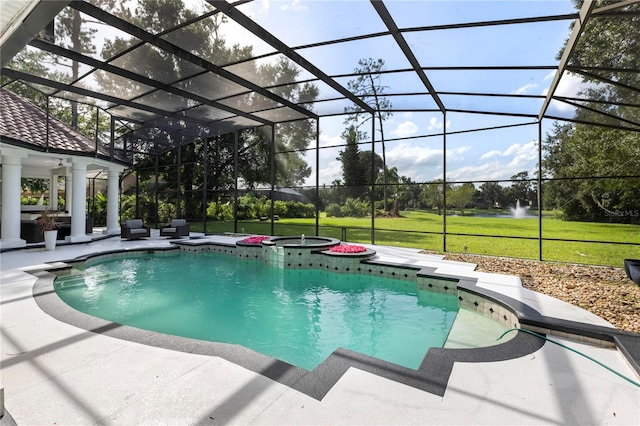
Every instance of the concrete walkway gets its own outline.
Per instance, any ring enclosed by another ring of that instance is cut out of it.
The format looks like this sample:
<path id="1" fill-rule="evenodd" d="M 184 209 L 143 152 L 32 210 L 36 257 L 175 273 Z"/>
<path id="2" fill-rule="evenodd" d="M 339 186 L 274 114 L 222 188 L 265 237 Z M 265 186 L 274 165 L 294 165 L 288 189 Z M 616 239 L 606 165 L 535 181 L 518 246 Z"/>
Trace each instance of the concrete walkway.
<path id="1" fill-rule="evenodd" d="M 547 343 L 531 355 L 508 361 L 455 364 L 443 398 L 354 368 L 348 370 L 322 400 L 317 400 L 261 375 L 220 358 L 174 351 L 118 339 L 77 328 L 54 319 L 42 311 L 35 302 L 32 293 L 36 277 L 30 273 L 43 267 L 45 262 L 58 262 L 92 252 L 139 247 L 157 247 L 169 245 L 169 240 L 157 238 L 157 230 L 149 240 L 127 242 L 115 237 L 86 244 L 62 246 L 50 252 L 38 248 L 7 252 L 0 254 L 1 377 L 6 410 L 18 425 L 229 424 L 368 424 L 613 424 L 640 425 L 640 388 L 590 360 L 557 345 Z M 436 256 L 421 255 L 415 250 L 375 246 L 380 257 L 410 264 L 427 265 L 476 276 L 480 284 L 523 300 L 548 315 L 605 326 L 605 321 L 566 303 L 523 289 L 517 277 L 477 273 L 472 265 L 444 261 Z M 593 357 L 610 368 L 636 381 L 640 381 L 618 351 L 552 336 L 554 340 Z M 7 424 L 9 417 L 5 416 L 0 422 Z"/>

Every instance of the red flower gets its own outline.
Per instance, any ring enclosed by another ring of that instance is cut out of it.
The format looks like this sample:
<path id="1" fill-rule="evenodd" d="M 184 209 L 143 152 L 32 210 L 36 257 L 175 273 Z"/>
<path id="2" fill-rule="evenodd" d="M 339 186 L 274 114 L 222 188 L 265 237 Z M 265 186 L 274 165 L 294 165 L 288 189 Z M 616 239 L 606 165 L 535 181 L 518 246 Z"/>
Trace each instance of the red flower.
<path id="1" fill-rule="evenodd" d="M 270 239 L 270 237 L 268 236 L 253 236 L 245 238 L 241 241 L 242 243 L 251 244 L 258 244 L 262 243 L 262 241 Z"/>
<path id="2" fill-rule="evenodd" d="M 356 245 L 348 245 L 344 244 L 346 245 L 340 245 L 334 246 L 329 249 L 330 252 L 337 253 L 346 253 L 350 254 L 357 253 L 361 253 L 366 251 L 366 248 L 364 246 Z"/>

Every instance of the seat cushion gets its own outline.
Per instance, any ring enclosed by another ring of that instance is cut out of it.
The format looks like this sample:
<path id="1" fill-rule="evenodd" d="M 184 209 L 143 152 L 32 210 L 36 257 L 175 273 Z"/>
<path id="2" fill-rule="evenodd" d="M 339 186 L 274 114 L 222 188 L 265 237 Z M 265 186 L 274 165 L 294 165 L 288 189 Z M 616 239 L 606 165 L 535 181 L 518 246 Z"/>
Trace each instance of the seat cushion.
<path id="1" fill-rule="evenodd" d="M 135 228 L 130 230 L 130 234 L 133 235 L 142 234 L 146 234 L 147 232 L 147 230 L 143 228 Z"/>
<path id="2" fill-rule="evenodd" d="M 133 229 L 136 228 L 142 228 L 143 226 L 143 224 L 142 219 L 134 219 L 132 220 L 127 220 L 125 221 L 125 225 L 129 228 Z"/>
<path id="3" fill-rule="evenodd" d="M 174 233 L 176 232 L 176 228 L 170 227 L 166 227 L 168 228 L 163 228 L 162 231 L 164 233 Z"/>

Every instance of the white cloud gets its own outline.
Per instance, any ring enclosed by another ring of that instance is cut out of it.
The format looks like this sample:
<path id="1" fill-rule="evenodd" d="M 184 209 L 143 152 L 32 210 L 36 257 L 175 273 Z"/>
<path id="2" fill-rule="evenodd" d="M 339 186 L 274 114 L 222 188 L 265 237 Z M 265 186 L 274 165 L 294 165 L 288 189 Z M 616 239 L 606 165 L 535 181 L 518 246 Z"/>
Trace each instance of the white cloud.
<path id="1" fill-rule="evenodd" d="M 506 149 L 502 154 L 502 156 L 509 156 L 514 155 L 517 153 L 521 146 L 520 144 L 516 143 L 517 144 L 513 144 Z"/>
<path id="2" fill-rule="evenodd" d="M 332 146 L 343 145 L 345 142 L 341 136 L 340 134 L 335 135 L 331 136 L 321 132 L 319 137 L 320 147 Z"/>
<path id="3" fill-rule="evenodd" d="M 408 176 L 417 181 L 424 180 L 428 176 L 433 175 L 435 170 L 441 170 L 442 166 L 442 149 L 436 149 L 413 146 L 407 143 L 402 143 L 387 152 L 387 164 L 397 167 L 399 175 Z"/>
<path id="4" fill-rule="evenodd" d="M 286 10 L 290 9 L 298 11 L 304 10 L 308 10 L 307 6 L 303 4 L 301 0 L 290 0 L 292 1 L 280 2 L 283 3 L 280 7 L 281 10 Z"/>
<path id="5" fill-rule="evenodd" d="M 472 165 L 466 165 L 456 168 L 453 166 L 447 173 L 447 180 L 475 180 L 480 181 L 509 179 L 514 175 L 522 171 L 526 171 L 533 175 L 537 162 L 537 141 L 534 140 L 523 144 L 517 143 L 512 144 L 503 151 L 496 150 L 492 150 L 480 156 L 478 164 Z M 483 160 L 493 159 L 492 161 L 483 161 Z"/>
<path id="6" fill-rule="evenodd" d="M 426 128 L 429 130 L 442 130 L 444 127 L 444 122 L 435 117 L 432 117 L 429 121 L 429 126 Z M 448 129 L 451 123 L 450 121 L 447 121 L 447 127 Z"/>
<path id="7" fill-rule="evenodd" d="M 342 164 L 339 160 L 334 160 L 327 163 L 326 167 L 319 169 L 319 182 L 322 184 L 330 184 L 336 180 L 342 180 L 343 174 L 342 168 Z M 311 177 L 315 180 L 315 176 Z"/>
<path id="8" fill-rule="evenodd" d="M 484 154 L 479 158 L 482 160 L 489 159 L 489 158 L 497 156 L 502 156 L 503 154 L 501 151 L 497 150 L 493 150 Z"/>
<path id="9" fill-rule="evenodd" d="M 409 111 L 402 113 L 402 117 L 405 118 L 409 119 L 413 117 L 413 112 Z"/>
<path id="10" fill-rule="evenodd" d="M 464 156 L 461 154 L 463 154 L 471 149 L 471 147 L 469 146 L 463 146 L 452 149 L 447 150 L 447 161 L 457 161 L 464 160 Z"/>
<path id="11" fill-rule="evenodd" d="M 391 131 L 391 134 L 399 138 L 408 137 L 417 133 L 419 129 L 417 125 L 410 121 L 406 121 L 401 123 L 397 126 L 395 130 Z"/>
<path id="12" fill-rule="evenodd" d="M 411 177 L 415 181 L 421 181 L 432 180 L 434 176 L 442 170 L 442 161 L 443 153 L 442 149 L 415 146 L 408 142 L 401 142 L 386 152 L 387 162 L 390 166 L 397 167 L 399 175 Z M 463 154 L 471 149 L 470 147 L 465 146 L 452 149 L 447 151 L 447 157 L 448 161 L 454 160 L 458 161 L 463 159 Z"/>
<path id="13" fill-rule="evenodd" d="M 530 92 L 539 86 L 535 83 L 530 83 L 523 86 L 511 92 L 511 94 L 518 94 L 516 95 L 525 94 Z"/>
<path id="14" fill-rule="evenodd" d="M 594 83 L 584 83 L 580 77 L 572 73 L 565 72 L 560 80 L 555 92 L 555 96 L 573 97 L 577 97 L 578 92 L 598 85 Z M 563 102 L 555 100 L 551 100 L 550 107 L 560 112 L 566 112 L 576 110 L 573 106 Z M 555 70 L 545 77 L 545 80 L 552 80 L 555 75 Z M 542 94 L 546 96 L 549 90 L 549 86 L 543 90 Z"/>
<path id="15" fill-rule="evenodd" d="M 554 77 L 556 73 L 556 70 L 555 70 L 553 71 L 552 71 L 545 76 L 543 80 L 546 81 L 552 80 Z M 549 88 L 545 89 L 545 94 L 548 89 Z"/>
<path id="16" fill-rule="evenodd" d="M 447 170 L 447 180 L 455 181 L 462 180 L 468 181 L 469 180 L 475 180 L 479 181 L 486 180 L 499 180 L 505 178 L 503 167 L 503 164 L 498 161 L 491 162 L 488 162 L 477 165 L 469 165 L 454 169 Z M 511 176 L 510 174 L 507 178 Z"/>
<path id="17" fill-rule="evenodd" d="M 447 149 L 447 179 L 454 180 L 476 180 L 480 181 L 493 180 L 507 180 L 519 172 L 528 171 L 532 177 L 535 170 L 538 157 L 536 140 L 525 142 L 518 142 L 497 150 L 495 145 L 489 150 L 482 154 L 472 145 L 465 145 Z M 426 147 L 423 143 L 416 141 L 401 141 L 387 147 L 386 155 L 388 167 L 397 167 L 399 175 L 411 177 L 413 181 L 422 182 L 429 181 L 442 177 L 443 161 L 443 152 L 441 147 L 436 146 Z M 341 147 L 334 149 L 326 149 L 320 150 L 320 174 L 319 183 L 330 185 L 334 180 L 342 180 L 342 164 L 336 158 Z M 321 146 L 333 146 L 345 144 L 338 133 L 332 136 L 322 132 L 320 138 Z M 309 185 L 315 185 L 315 171 L 304 184 Z M 315 156 L 309 156 L 308 163 L 315 165 Z"/>

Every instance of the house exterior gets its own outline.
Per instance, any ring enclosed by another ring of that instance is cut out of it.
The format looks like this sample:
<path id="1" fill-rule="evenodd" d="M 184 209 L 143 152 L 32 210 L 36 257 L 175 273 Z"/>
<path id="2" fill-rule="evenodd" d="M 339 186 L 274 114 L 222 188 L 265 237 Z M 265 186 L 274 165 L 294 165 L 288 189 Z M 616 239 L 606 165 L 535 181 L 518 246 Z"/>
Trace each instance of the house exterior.
<path id="1" fill-rule="evenodd" d="M 119 175 L 127 166 L 126 159 L 118 157 L 117 153 L 97 143 L 61 121 L 54 118 L 23 97 L 0 87 L 0 164 L 2 169 L 0 191 L 1 214 L 0 219 L 0 249 L 26 247 L 26 240 L 20 236 L 21 221 L 35 219 L 43 209 L 58 211 L 57 196 L 50 197 L 50 205 L 22 206 L 20 201 L 21 191 L 21 181 L 23 177 L 49 179 L 49 193 L 57 193 L 58 176 L 64 176 L 67 184 L 65 210 L 62 215 L 70 216 L 71 230 L 66 239 L 70 243 L 90 241 L 91 237 L 86 234 L 86 221 L 87 179 L 93 172 L 107 175 L 107 194 L 108 198 L 106 235 L 116 235 L 120 233 L 118 209 Z"/>

